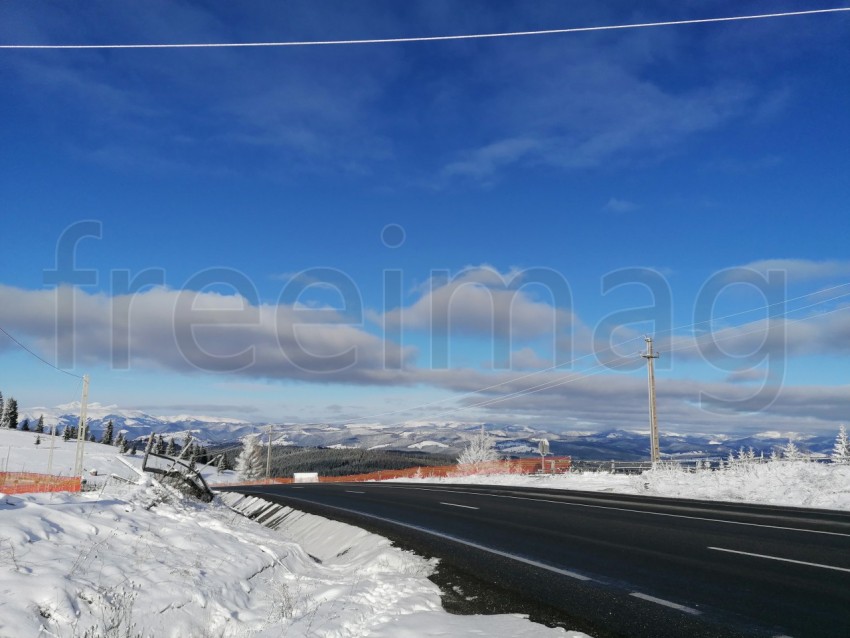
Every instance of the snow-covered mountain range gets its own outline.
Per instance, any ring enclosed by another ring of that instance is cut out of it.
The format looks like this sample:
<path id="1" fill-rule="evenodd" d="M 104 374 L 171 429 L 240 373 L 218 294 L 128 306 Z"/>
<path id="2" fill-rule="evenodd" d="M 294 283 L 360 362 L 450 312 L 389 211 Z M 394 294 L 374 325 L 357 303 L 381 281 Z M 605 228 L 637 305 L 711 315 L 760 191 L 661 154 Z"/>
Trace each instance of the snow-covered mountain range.
<path id="1" fill-rule="evenodd" d="M 454 455 L 459 453 L 482 425 L 478 423 L 424 423 L 406 424 L 403 428 L 378 424 L 279 424 L 257 423 L 236 419 L 193 415 L 155 416 L 142 412 L 94 403 L 87 406 L 90 428 L 98 437 L 109 420 L 113 422 L 115 434 L 123 430 L 128 440 L 138 439 L 152 432 L 175 438 L 177 444 L 189 433 L 203 444 L 212 445 L 237 441 L 248 434 L 265 432 L 272 425 L 274 443 L 280 445 L 336 447 L 421 451 Z M 601 431 L 550 431 L 523 426 L 484 424 L 485 429 L 496 438 L 498 449 L 505 455 L 526 456 L 536 454 L 539 438 L 549 439 L 551 453 L 589 460 L 635 460 L 649 458 L 649 441 L 647 432 L 622 429 Z M 678 458 L 724 456 L 743 447 L 767 454 L 793 439 L 796 445 L 805 451 L 829 454 L 836 435 L 809 435 L 790 432 L 765 432 L 744 435 L 687 433 L 666 433 L 661 429 L 661 453 Z M 79 402 L 49 408 L 36 407 L 23 410 L 21 416 L 34 424 L 42 414 L 47 427 L 56 425 L 58 429 L 77 424 L 79 419 Z"/>

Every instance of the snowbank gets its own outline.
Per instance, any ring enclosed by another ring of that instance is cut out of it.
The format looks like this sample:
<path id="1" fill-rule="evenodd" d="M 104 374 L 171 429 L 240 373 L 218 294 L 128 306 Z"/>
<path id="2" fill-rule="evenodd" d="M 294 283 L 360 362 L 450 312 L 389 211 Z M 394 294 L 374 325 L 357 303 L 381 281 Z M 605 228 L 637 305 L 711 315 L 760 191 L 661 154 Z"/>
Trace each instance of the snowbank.
<path id="1" fill-rule="evenodd" d="M 391 546 L 389 540 L 343 524 L 290 510 L 275 532 L 234 512 L 219 501 L 203 506 L 182 499 L 148 481 L 136 486 L 114 481 L 98 493 L 13 496 L 0 495 L 0 637 L 141 635 L 160 637 L 319 636 L 331 638 L 370 636 L 393 638 L 420 636 L 581 636 L 531 623 L 521 616 L 452 616 L 441 609 L 439 588 L 427 579 L 434 563 Z"/>
<path id="2" fill-rule="evenodd" d="M 415 478 L 393 479 L 399 482 L 414 481 L 465 484 L 507 485 L 572 490 L 602 491 L 632 494 L 724 501 L 758 503 L 787 506 L 850 510 L 850 465 L 845 465 L 783 460 L 764 463 L 737 461 L 722 469 L 702 469 L 695 472 L 675 466 L 664 466 L 635 475 L 615 474 L 604 472 L 592 472 L 551 475 L 525 475 L 507 474 L 462 476 L 439 478 Z"/>

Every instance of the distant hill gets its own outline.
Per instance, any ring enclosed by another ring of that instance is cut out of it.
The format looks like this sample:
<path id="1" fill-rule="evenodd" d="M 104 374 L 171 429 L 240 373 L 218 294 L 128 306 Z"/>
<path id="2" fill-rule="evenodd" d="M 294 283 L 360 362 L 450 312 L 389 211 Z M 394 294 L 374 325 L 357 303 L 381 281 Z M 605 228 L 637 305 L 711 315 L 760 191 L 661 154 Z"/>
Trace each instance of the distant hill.
<path id="1" fill-rule="evenodd" d="M 273 424 L 273 444 L 282 446 L 348 448 L 436 453 L 451 456 L 457 455 L 482 425 L 477 423 L 426 423 L 406 424 L 402 427 L 377 424 L 360 424 L 340 425 L 316 423 L 312 424 Z M 646 432 L 623 429 L 578 432 L 535 429 L 527 426 L 484 424 L 485 429 L 495 438 L 500 452 L 508 456 L 528 456 L 536 454 L 539 438 L 549 439 L 551 453 L 589 460 L 636 460 L 649 458 L 649 440 Z M 140 439 L 152 432 L 175 438 L 178 445 L 189 433 L 203 445 L 218 446 L 237 441 L 249 434 L 264 434 L 270 424 L 198 415 L 154 416 L 143 412 L 93 404 L 88 409 L 90 428 L 98 437 L 109 420 L 113 421 L 115 434 L 123 430 L 129 440 Z M 769 454 L 775 448 L 787 443 L 788 435 L 774 432 L 734 435 L 664 433 L 663 426 L 660 441 L 662 454 L 675 458 L 724 457 L 742 447 Z M 21 419 L 28 417 L 33 424 L 43 413 L 46 425 L 61 428 L 78 425 L 79 403 L 73 403 L 51 408 L 31 408 L 22 410 Z M 794 442 L 807 452 L 829 454 L 836 434 L 818 435 L 795 434 Z"/>

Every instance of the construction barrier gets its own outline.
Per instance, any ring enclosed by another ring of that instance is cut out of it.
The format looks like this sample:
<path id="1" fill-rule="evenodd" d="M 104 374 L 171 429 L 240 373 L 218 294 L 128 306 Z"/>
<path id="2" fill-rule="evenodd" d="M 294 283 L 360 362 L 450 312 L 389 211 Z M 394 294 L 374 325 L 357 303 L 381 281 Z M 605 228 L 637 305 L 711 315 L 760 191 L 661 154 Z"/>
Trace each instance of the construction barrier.
<path id="1" fill-rule="evenodd" d="M 463 465 L 431 466 L 414 467 L 398 470 L 382 470 L 364 474 L 340 476 L 319 476 L 320 483 L 379 481 L 409 478 L 446 478 L 476 475 L 553 473 L 561 474 L 570 471 L 571 457 L 565 456 L 548 456 L 545 461 L 545 470 L 540 459 L 531 458 L 499 461 L 494 461 Z M 293 484 L 293 478 L 271 478 L 254 481 L 228 483 L 227 486 L 276 484 Z"/>
<path id="2" fill-rule="evenodd" d="M 81 477 L 67 477 L 25 472 L 0 472 L 0 493 L 13 494 L 48 492 L 81 492 Z"/>

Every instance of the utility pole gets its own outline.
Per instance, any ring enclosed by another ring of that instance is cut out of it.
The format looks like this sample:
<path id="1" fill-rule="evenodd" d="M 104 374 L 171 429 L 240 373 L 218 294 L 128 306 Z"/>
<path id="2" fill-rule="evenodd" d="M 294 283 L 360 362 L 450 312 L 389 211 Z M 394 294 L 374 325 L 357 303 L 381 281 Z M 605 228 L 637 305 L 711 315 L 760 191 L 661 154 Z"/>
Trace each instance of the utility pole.
<path id="1" fill-rule="evenodd" d="M 651 460 L 654 465 L 659 462 L 660 458 L 659 435 L 658 430 L 656 408 L 655 378 L 654 371 L 654 359 L 656 359 L 661 355 L 653 352 L 653 339 L 647 335 L 644 340 L 647 344 L 647 351 L 640 355 L 647 360 L 648 371 L 649 408 L 650 424 L 651 450 Z"/>
<path id="2" fill-rule="evenodd" d="M 83 375 L 83 386 L 80 411 L 80 418 L 78 428 L 78 433 L 76 454 L 75 475 L 82 476 L 83 470 L 84 447 L 86 438 L 87 409 L 89 386 L 89 375 Z"/>
<path id="3" fill-rule="evenodd" d="M 48 460 L 48 466 L 47 473 L 48 475 L 52 474 L 53 455 L 54 451 L 56 434 L 56 423 L 54 423 L 51 428 L 50 432 L 51 436 L 50 446 Z"/>
<path id="4" fill-rule="evenodd" d="M 268 432 L 268 445 L 267 454 L 266 477 L 268 483 L 270 479 L 270 465 L 271 453 L 272 431 L 272 427 L 273 426 L 269 425 Z"/>

